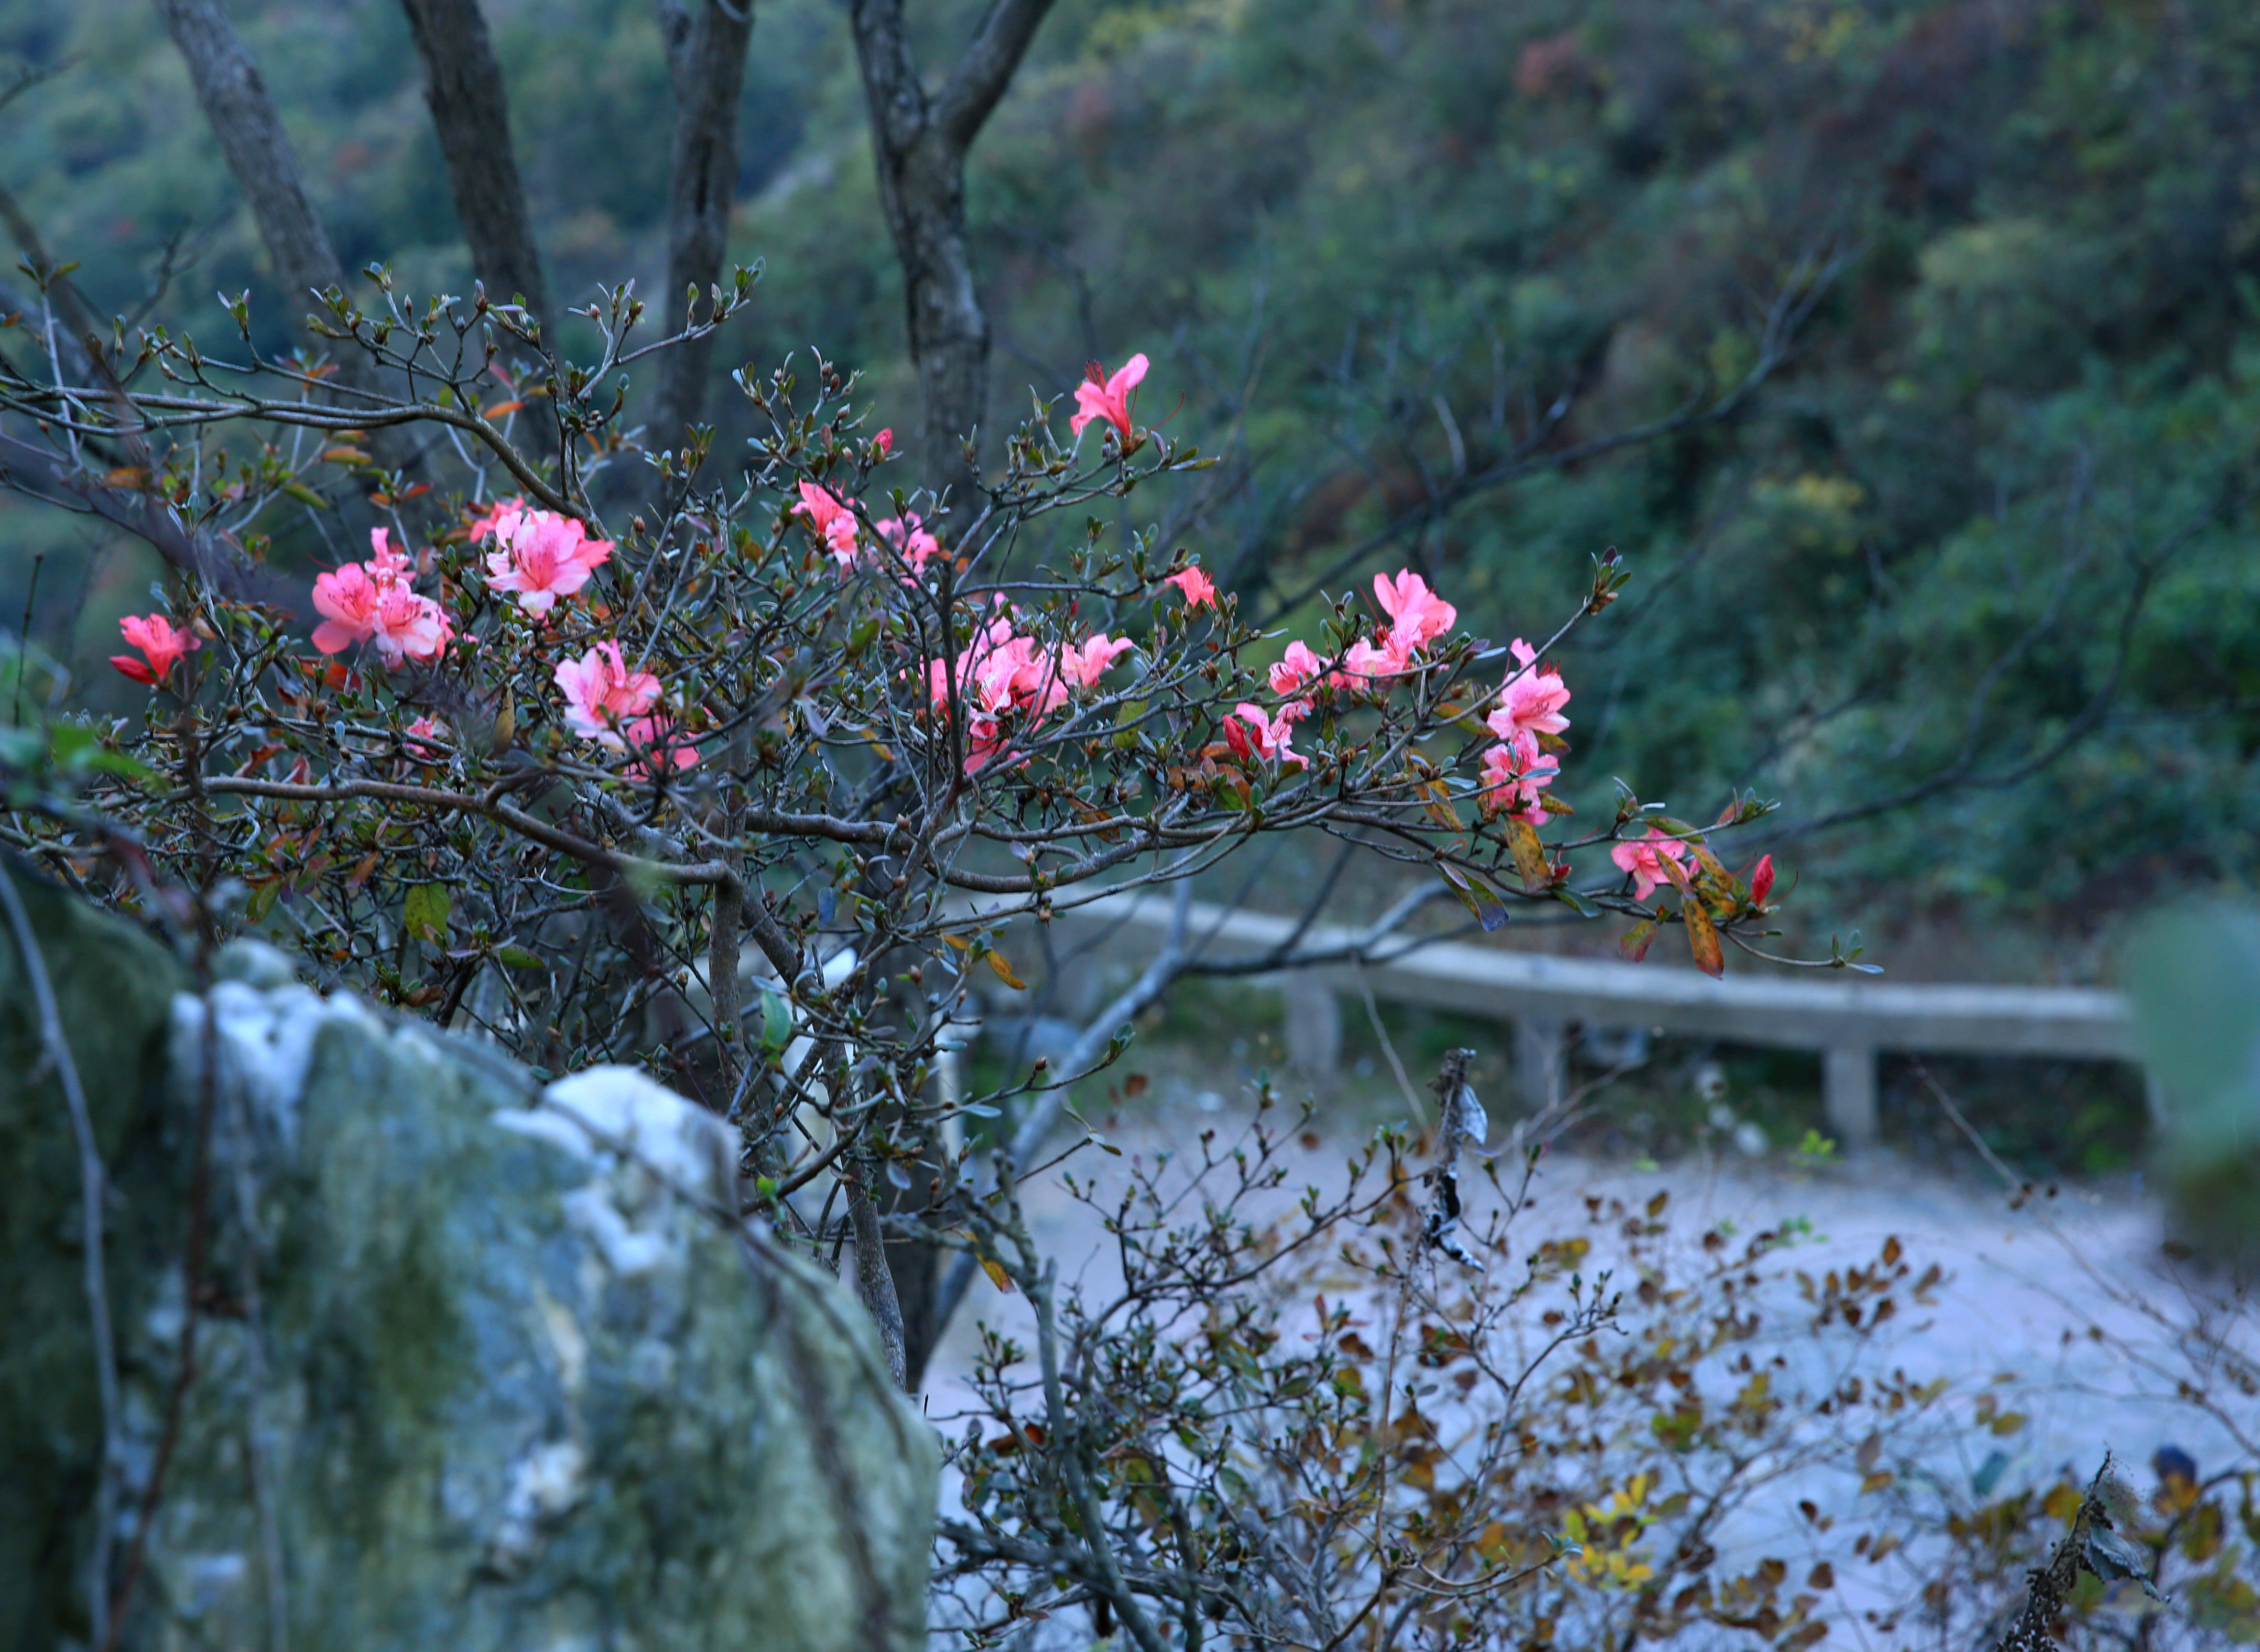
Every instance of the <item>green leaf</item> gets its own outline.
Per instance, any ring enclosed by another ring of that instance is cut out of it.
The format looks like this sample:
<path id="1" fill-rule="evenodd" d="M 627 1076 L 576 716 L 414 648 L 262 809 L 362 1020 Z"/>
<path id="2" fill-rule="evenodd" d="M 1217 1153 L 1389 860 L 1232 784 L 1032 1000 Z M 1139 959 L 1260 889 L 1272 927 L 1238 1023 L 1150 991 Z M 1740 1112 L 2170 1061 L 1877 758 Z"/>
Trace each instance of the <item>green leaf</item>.
<path id="1" fill-rule="evenodd" d="M 412 885 L 406 892 L 404 905 L 404 926 L 411 937 L 436 943 L 444 937 L 451 905 L 448 889 L 440 883 Z"/>
<path id="2" fill-rule="evenodd" d="M 263 920 L 273 908 L 280 893 L 281 883 L 280 878 L 273 878 L 253 885 L 246 905 L 246 917 L 249 922 L 255 925 Z"/>
<path id="3" fill-rule="evenodd" d="M 1437 870 L 1461 902 L 1476 919 L 1485 932 L 1493 932 L 1505 926 L 1510 918 L 1505 906 L 1488 890 L 1474 883 L 1455 868 L 1439 862 Z"/>
<path id="4" fill-rule="evenodd" d="M 312 508 L 328 511 L 332 506 L 316 490 L 304 483 L 294 481 L 282 484 L 280 491 L 286 496 Z"/>
<path id="5" fill-rule="evenodd" d="M 498 948 L 493 955 L 497 962 L 512 968 L 533 969 L 546 969 L 548 966 L 540 956 L 525 948 L 511 944 Z"/>
<path id="6" fill-rule="evenodd" d="M 1603 909 L 1565 883 L 1556 886 L 1552 891 L 1554 898 L 1572 909 L 1582 918 L 1593 919 L 1602 916 Z"/>
<path id="7" fill-rule="evenodd" d="M 141 782 L 155 782 L 161 778 L 158 771 L 147 764 L 123 753 L 98 748 L 74 766 L 82 771 L 102 773 Z"/>
<path id="8" fill-rule="evenodd" d="M 763 1021 L 761 1043 L 765 1052 L 781 1053 L 791 1041 L 792 1021 L 789 1007 L 782 995 L 773 990 L 764 990 L 762 996 Z"/>

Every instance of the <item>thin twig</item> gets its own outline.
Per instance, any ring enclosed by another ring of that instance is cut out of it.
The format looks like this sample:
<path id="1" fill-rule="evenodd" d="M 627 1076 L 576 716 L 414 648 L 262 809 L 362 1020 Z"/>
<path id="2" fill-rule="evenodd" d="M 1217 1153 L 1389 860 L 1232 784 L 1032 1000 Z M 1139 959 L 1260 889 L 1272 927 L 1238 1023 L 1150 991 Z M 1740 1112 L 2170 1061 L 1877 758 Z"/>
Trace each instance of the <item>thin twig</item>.
<path id="1" fill-rule="evenodd" d="M 1367 980 L 1362 964 L 1354 962 L 1353 969 L 1370 1026 L 1379 1043 L 1402 1095 L 1412 1110 L 1413 1118 L 1425 1128 L 1427 1123 L 1427 1111 L 1410 1079 L 1408 1072 L 1396 1051 L 1379 1013 L 1377 1003 Z"/>
<path id="2" fill-rule="evenodd" d="M 97 1477 L 89 1581 L 89 1620 L 93 1642 L 104 1645 L 111 1640 L 109 1571 L 123 1452 L 121 1405 L 115 1342 L 105 1284 L 104 1205 L 107 1178 L 96 1141 L 89 1109 L 62 1026 L 51 981 L 27 912 L 4 865 L 0 865 L 0 896 L 32 994 L 46 1059 L 53 1065 L 70 1114 L 79 1162 L 83 1283 L 93 1336 L 103 1424 L 103 1452 Z"/>

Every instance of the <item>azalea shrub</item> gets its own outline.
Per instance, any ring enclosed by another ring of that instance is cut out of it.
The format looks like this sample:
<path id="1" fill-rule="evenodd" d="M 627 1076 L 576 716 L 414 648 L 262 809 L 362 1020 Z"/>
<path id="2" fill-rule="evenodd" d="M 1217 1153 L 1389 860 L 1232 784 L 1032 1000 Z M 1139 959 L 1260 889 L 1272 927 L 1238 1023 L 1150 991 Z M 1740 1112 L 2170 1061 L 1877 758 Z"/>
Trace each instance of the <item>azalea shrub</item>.
<path id="1" fill-rule="evenodd" d="M 969 968 L 1017 983 L 994 939 L 1005 922 L 1200 873 L 1259 834 L 1322 831 L 1443 884 L 1488 928 L 1531 901 L 1632 919 L 1631 950 L 1674 925 L 1713 973 L 1769 912 L 1770 862 L 1738 876 L 1699 828 L 1634 800 L 1577 833 L 1555 796 L 1573 694 L 1547 654 L 1567 627 L 1609 605 L 1629 575 L 1612 554 L 1596 557 L 1585 600 L 1497 645 L 1417 571 L 1384 571 L 1328 600 L 1295 635 L 1259 629 L 1199 558 L 1123 515 L 1134 493 L 1201 467 L 1196 448 L 1138 419 L 1153 364 L 1141 354 L 1069 388 L 1011 435 L 976 499 L 938 499 L 910 484 L 888 430 L 829 362 L 736 375 L 762 433 L 726 464 L 702 430 L 659 452 L 626 419 L 616 376 L 640 353 L 640 304 L 625 289 L 587 310 L 604 346 L 586 364 L 558 359 L 518 312 L 478 300 L 409 303 L 382 270 L 369 311 L 331 293 L 322 329 L 398 394 L 351 389 L 324 363 L 259 356 L 241 302 L 235 361 L 155 329 L 118 333 L 98 383 L 7 385 L 4 401 L 82 455 L 82 486 L 130 497 L 184 546 L 165 610 L 127 618 L 117 669 L 149 690 L 146 713 L 100 732 L 111 771 L 89 774 L 75 800 L 19 765 L 10 833 L 123 905 L 146 898 L 135 877 L 101 872 L 89 817 L 130 830 L 157 875 L 203 893 L 224 927 L 255 930 L 304 955 L 321 978 L 492 1036 L 542 1070 L 636 1060 L 736 1119 L 764 1198 L 785 1216 L 818 1165 L 854 1189 L 916 1182 L 940 1210 L 952 1182 L 930 1073 Z M 361 515 L 368 549 L 293 583 L 268 562 L 274 532 Z M 1034 1075 L 1003 1096 L 951 1103 L 976 1119 L 1062 1076 Z M 386 468 L 408 437 L 426 442 L 415 469 Z M 1720 829 L 1763 812 L 1734 798 Z M 744 281 L 700 330 L 726 322 Z"/>

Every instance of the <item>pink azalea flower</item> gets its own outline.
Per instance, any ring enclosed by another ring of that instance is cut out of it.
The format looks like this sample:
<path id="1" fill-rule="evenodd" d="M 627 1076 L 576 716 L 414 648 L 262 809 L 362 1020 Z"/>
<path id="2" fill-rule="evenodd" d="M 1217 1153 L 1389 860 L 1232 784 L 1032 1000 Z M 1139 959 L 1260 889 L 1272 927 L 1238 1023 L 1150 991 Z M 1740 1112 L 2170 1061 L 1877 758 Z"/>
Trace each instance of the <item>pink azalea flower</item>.
<path id="1" fill-rule="evenodd" d="M 1270 668 L 1269 675 L 1269 686 L 1277 695 L 1289 696 L 1318 678 L 1322 672 L 1322 663 L 1306 643 L 1298 640 L 1290 643 L 1283 659 Z"/>
<path id="2" fill-rule="evenodd" d="M 1554 667 L 1536 667 L 1534 653 L 1522 639 L 1516 639 L 1511 647 L 1520 664 L 1506 678 L 1501 691 L 1501 704 L 1486 717 L 1487 726 L 1504 740 L 1523 733 L 1555 734 L 1568 727 L 1570 720 L 1559 710 L 1571 697 Z"/>
<path id="3" fill-rule="evenodd" d="M 1770 853 L 1762 856 L 1755 865 L 1748 881 L 1748 886 L 1752 905 L 1763 905 L 1770 893 L 1775 879 L 1775 873 Z"/>
<path id="4" fill-rule="evenodd" d="M 1532 825 L 1543 826 L 1551 817 L 1541 792 L 1558 776 L 1559 762 L 1540 751 L 1534 736 L 1524 733 L 1485 750 L 1483 760 L 1483 801 L 1485 808 L 1529 820 Z"/>
<path id="5" fill-rule="evenodd" d="M 1135 647 L 1129 639 L 1109 640 L 1104 633 L 1092 635 L 1078 647 L 1066 648 L 1061 657 L 1061 671 L 1067 683 L 1075 687 L 1086 689 L 1097 686 L 1100 678 L 1119 655 Z"/>
<path id="6" fill-rule="evenodd" d="M 487 555 L 488 583 L 492 590 L 515 593 L 521 609 L 536 616 L 545 616 L 560 598 L 579 591 L 595 569 L 610 558 L 615 542 L 587 539 L 584 526 L 579 520 L 551 511 L 521 511 L 498 518 L 492 532 L 499 547 Z"/>
<path id="7" fill-rule="evenodd" d="M 1216 605 L 1216 589 L 1212 580 L 1197 565 L 1166 577 L 1164 582 L 1176 586 L 1180 590 L 1189 609 Z"/>
<path id="8" fill-rule="evenodd" d="M 989 765 L 1007 745 L 996 718 L 975 717 L 969 719 L 965 747 L 964 772 L 969 776 L 975 775 Z"/>
<path id="9" fill-rule="evenodd" d="M 1233 715 L 1237 723 L 1228 721 L 1226 728 L 1227 740 L 1247 755 L 1250 747 L 1265 761 L 1298 768 L 1307 767 L 1307 758 L 1291 750 L 1293 719 L 1284 711 L 1277 718 L 1267 714 L 1260 705 L 1244 702 L 1236 704 Z M 1243 733 L 1238 725 L 1245 724 L 1247 732 Z"/>
<path id="10" fill-rule="evenodd" d="M 372 555 L 364 565 L 373 581 L 382 587 L 407 582 L 411 568 L 411 560 L 404 551 L 392 549 L 388 529 L 379 526 L 370 529 Z"/>
<path id="11" fill-rule="evenodd" d="M 312 599 L 317 611 L 325 618 L 314 630 L 311 639 L 318 650 L 333 655 L 354 643 L 367 640 L 374 632 L 378 609 L 385 592 L 362 564 L 349 564 L 316 576 Z"/>
<path id="12" fill-rule="evenodd" d="M 371 622 L 371 636 L 385 665 L 395 668 L 404 659 L 430 660 L 440 654 L 453 635 L 452 627 L 437 601 L 419 595 L 402 583 L 383 588 Z"/>
<path id="13" fill-rule="evenodd" d="M 1408 666 L 1408 653 L 1398 646 L 1401 640 L 1392 628 L 1374 642 L 1360 639 L 1345 652 L 1343 671 L 1336 675 L 1350 686 L 1371 690 L 1378 680 L 1402 675 Z"/>
<path id="14" fill-rule="evenodd" d="M 1456 620 L 1456 608 L 1433 593 L 1420 576 L 1403 569 L 1394 578 L 1377 574 L 1373 582 L 1378 604 L 1392 619 L 1391 637 L 1400 657 L 1408 656 L 1412 650 L 1449 632 Z"/>
<path id="15" fill-rule="evenodd" d="M 891 428 L 888 427 L 879 431 L 873 440 L 873 447 L 880 458 L 884 459 L 890 454 L 893 440 Z"/>
<path id="16" fill-rule="evenodd" d="M 619 727 L 650 712 L 660 697 L 661 684 L 655 675 L 627 669 L 618 641 L 605 641 L 589 650 L 579 661 L 567 660 L 556 664 L 552 676 L 566 698 L 565 716 L 569 727 L 618 753 L 627 748 Z"/>
<path id="17" fill-rule="evenodd" d="M 1664 865 L 1667 860 L 1684 873 L 1688 856 L 1687 847 L 1681 840 L 1652 828 L 1645 840 L 1619 843 L 1611 849 L 1611 859 L 1621 869 L 1632 875 L 1634 883 L 1634 899 L 1645 903 L 1659 887 L 1675 882 Z"/>
<path id="18" fill-rule="evenodd" d="M 1070 434 L 1077 437 L 1094 418 L 1105 420 L 1117 429 L 1126 444 L 1134 433 L 1127 406 L 1129 392 L 1141 382 L 1150 366 L 1148 356 L 1142 353 L 1132 355 L 1111 378 L 1096 361 L 1088 364 L 1086 381 L 1075 387 L 1078 411 L 1069 418 Z"/>
<path id="19" fill-rule="evenodd" d="M 789 514 L 801 516 L 826 542 L 826 547 L 843 572 L 852 565 L 857 554 L 859 526 L 852 506 L 817 483 L 803 481 L 797 485 L 800 502 L 790 508 Z"/>
<path id="20" fill-rule="evenodd" d="M 973 636 L 958 656 L 955 700 L 966 712 L 966 771 L 969 776 L 988 764 L 1009 743 L 1004 723 L 1015 716 L 1030 726 L 1069 702 L 1070 686 L 1092 686 L 1115 657 L 1132 646 L 1126 640 L 1108 640 L 1103 633 L 1055 652 L 1028 636 L 1014 633 L 1012 618 L 1000 614 Z M 945 662 L 930 662 L 927 678 L 931 703 L 937 711 L 948 711 L 953 700 L 952 683 Z"/>
<path id="21" fill-rule="evenodd" d="M 921 518 L 915 512 L 906 512 L 902 518 L 890 518 L 875 521 L 873 526 L 876 533 L 896 549 L 909 564 L 913 574 L 921 574 L 928 561 L 940 552 L 941 547 L 936 536 L 923 526 Z"/>
<path id="22" fill-rule="evenodd" d="M 699 761 L 696 749 L 685 741 L 678 724 L 664 714 L 640 718 L 622 726 L 619 733 L 627 749 L 639 754 L 624 770 L 631 779 L 649 783 L 661 771 L 688 769 Z"/>
<path id="23" fill-rule="evenodd" d="M 334 654 L 358 641 L 373 640 L 387 667 L 397 667 L 405 659 L 427 660 L 438 656 L 453 635 L 452 628 L 438 602 L 415 593 L 408 582 L 412 562 L 404 552 L 393 548 L 387 529 L 371 529 L 372 556 L 363 564 L 349 564 L 316 576 L 313 604 L 324 619 L 312 633 L 313 644 L 324 654 Z"/>
<path id="24" fill-rule="evenodd" d="M 127 616 L 120 619 L 120 630 L 127 644 L 140 650 L 147 662 L 127 654 L 109 657 L 114 668 L 132 680 L 153 686 L 162 681 L 182 655 L 201 647 L 201 639 L 186 628 L 175 630 L 166 617 L 153 613 L 147 617 Z"/>
<path id="25" fill-rule="evenodd" d="M 800 502 L 790 508 L 789 513 L 802 516 L 819 535 L 828 535 L 835 521 L 844 515 L 853 521 L 853 510 L 827 490 L 814 483 L 803 481 L 797 485 Z"/>
<path id="26" fill-rule="evenodd" d="M 446 724 L 427 715 L 418 717 L 411 722 L 404 732 L 404 744 L 412 754 L 429 759 L 439 759 L 446 755 L 445 747 L 438 742 L 448 733 Z"/>
<path id="27" fill-rule="evenodd" d="M 499 519 L 506 514 L 522 514 L 526 510 L 526 503 L 521 496 L 491 504 L 483 511 L 474 516 L 469 525 L 469 540 L 476 545 L 497 532 Z"/>

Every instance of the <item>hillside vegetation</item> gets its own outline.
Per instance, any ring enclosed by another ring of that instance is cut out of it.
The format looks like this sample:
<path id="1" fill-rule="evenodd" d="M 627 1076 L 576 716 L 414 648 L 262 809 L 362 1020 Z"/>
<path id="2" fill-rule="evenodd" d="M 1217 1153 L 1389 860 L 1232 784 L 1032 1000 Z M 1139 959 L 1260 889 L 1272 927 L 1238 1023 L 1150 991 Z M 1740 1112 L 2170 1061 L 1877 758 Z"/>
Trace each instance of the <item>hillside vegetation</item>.
<path id="1" fill-rule="evenodd" d="M 1631 597 L 1567 645 L 1575 753 L 1563 790 L 1589 814 L 1612 806 L 1611 775 L 1706 818 L 1737 784 L 1786 798 L 1777 846 L 1806 880 L 1793 911 L 1810 926 L 1946 937 L 1953 969 L 2078 976 L 2101 970 L 2114 916 L 2165 890 L 2249 883 L 2259 865 L 2260 561 L 2252 547 L 2260 332 L 2260 12 L 2240 0 L 1063 0 L 976 157 L 971 209 L 998 338 L 992 430 L 1070 385 L 1087 359 L 1155 354 L 1140 414 L 1222 442 L 1226 462 L 1159 509 L 1248 602 L 1306 613 L 1314 594 L 1410 561 L 1495 638 L 1551 629 L 1612 543 L 1638 569 Z M 184 261 L 156 311 L 222 340 L 213 293 L 254 288 L 275 345 L 298 307 L 266 289 L 254 235 L 144 0 L 4 0 L 0 52 L 74 67 L 17 101 L 0 131 L 0 177 L 104 303 L 130 311 L 176 232 Z M 912 406 L 894 258 L 878 214 L 846 30 L 827 0 L 763 0 L 745 95 L 735 253 L 767 261 L 762 301 L 725 365 L 821 350 L 857 367 L 889 411 Z M 672 100 L 651 10 L 638 0 L 490 0 L 554 291 L 655 271 Z M 387 258 L 410 287 L 468 282 L 403 19 L 390 4 L 235 0 L 351 264 Z M 38 611 L 48 642 L 73 621 L 82 676 L 151 569 L 34 507 L 9 503 L 0 612 L 23 603 L 29 549 L 54 551 Z M 1790 356 L 1724 416 L 1708 417 L 1758 361 L 1753 339 L 1783 291 L 1813 297 Z M 1577 446 L 1684 414 L 1669 433 L 1563 465 Z M 948 0 L 926 7 L 937 60 L 979 8 Z M 743 430 L 719 385 L 720 454 Z"/>

